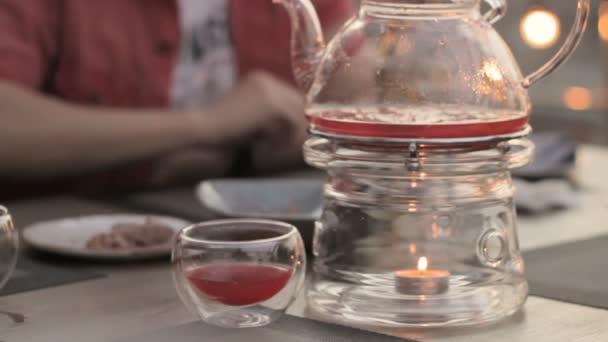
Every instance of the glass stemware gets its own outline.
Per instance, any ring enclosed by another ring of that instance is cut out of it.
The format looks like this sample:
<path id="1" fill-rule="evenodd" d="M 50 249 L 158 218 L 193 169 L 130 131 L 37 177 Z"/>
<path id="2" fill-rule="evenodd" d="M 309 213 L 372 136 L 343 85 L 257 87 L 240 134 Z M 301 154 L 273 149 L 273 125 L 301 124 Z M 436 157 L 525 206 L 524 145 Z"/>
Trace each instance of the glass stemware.
<path id="1" fill-rule="evenodd" d="M 4 206 L 0 206 L 0 290 L 4 287 L 10 278 L 15 268 L 17 260 L 19 242 L 18 233 L 15 228 L 11 216 L 8 211 Z"/>

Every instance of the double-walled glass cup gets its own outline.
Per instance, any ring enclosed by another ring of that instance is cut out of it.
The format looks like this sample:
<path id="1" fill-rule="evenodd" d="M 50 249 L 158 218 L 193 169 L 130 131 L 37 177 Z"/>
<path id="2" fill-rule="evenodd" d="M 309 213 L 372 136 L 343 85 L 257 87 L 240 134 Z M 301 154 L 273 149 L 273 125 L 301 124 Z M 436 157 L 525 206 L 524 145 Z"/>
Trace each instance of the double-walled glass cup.
<path id="1" fill-rule="evenodd" d="M 207 323 L 227 328 L 243 328 L 264 326 L 278 319 L 292 302 L 303 285 L 305 274 L 306 254 L 301 237 L 296 227 L 282 222 L 260 220 L 223 220 L 197 224 L 184 228 L 176 238 L 172 255 L 174 280 L 178 294 L 185 305 Z"/>

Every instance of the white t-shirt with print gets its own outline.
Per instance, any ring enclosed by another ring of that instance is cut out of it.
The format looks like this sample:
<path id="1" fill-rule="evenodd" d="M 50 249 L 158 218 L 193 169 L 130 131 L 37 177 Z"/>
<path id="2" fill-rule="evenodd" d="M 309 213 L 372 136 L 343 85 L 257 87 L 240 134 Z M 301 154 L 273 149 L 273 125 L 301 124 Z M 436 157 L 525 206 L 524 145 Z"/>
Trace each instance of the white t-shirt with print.
<path id="1" fill-rule="evenodd" d="M 178 55 L 177 64 L 174 69 L 171 91 L 171 103 L 174 108 L 188 108 L 204 106 L 216 100 L 233 88 L 237 80 L 235 56 L 230 36 L 228 17 L 227 0 L 178 0 L 181 34 L 180 49 Z"/>

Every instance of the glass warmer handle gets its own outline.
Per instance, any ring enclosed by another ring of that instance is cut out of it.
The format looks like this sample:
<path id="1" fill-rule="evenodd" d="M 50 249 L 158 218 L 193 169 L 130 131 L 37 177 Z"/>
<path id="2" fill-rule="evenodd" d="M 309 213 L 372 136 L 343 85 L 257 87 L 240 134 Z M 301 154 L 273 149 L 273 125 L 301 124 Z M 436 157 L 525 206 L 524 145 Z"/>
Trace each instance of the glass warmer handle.
<path id="1" fill-rule="evenodd" d="M 590 0 L 578 0 L 577 8 L 576 19 L 570 32 L 562 47 L 560 49 L 548 62 L 523 80 L 522 85 L 524 88 L 528 88 L 535 83 L 554 71 L 567 60 L 576 49 L 581 41 L 589 20 L 590 12 Z"/>

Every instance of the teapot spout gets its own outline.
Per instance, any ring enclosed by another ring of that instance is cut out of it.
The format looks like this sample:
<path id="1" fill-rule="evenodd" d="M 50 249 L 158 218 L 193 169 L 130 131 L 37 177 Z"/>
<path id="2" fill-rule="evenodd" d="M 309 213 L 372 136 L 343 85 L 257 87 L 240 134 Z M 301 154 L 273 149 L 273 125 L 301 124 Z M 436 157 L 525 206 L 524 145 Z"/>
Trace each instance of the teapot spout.
<path id="1" fill-rule="evenodd" d="M 325 49 L 325 42 L 319 19 L 314 7 L 310 0 L 272 0 L 276 3 L 283 5 L 286 9 L 289 15 L 291 22 L 291 53 L 292 65 L 295 78 L 299 86 L 305 91 L 309 90 L 313 82 L 316 70 Z"/>

